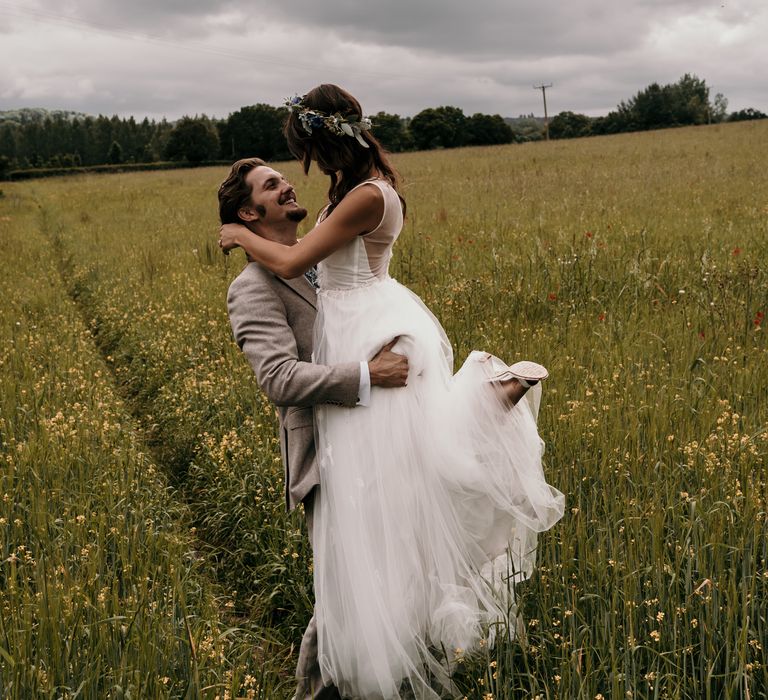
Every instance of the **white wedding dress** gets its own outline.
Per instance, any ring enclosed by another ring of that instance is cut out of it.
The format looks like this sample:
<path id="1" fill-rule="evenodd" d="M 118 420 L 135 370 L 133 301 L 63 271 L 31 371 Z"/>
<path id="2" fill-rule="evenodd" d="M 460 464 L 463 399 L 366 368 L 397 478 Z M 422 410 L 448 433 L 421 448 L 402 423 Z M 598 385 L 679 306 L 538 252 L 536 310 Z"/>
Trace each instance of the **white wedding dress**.
<path id="1" fill-rule="evenodd" d="M 513 584 L 530 576 L 535 560 L 536 534 L 551 527 L 563 514 L 564 496 L 545 482 L 541 464 L 543 446 L 536 429 L 538 386 L 512 410 L 505 406 L 488 380 L 506 365 L 486 353 L 473 351 L 455 376 L 451 349 L 442 327 L 417 296 L 388 276 L 388 263 L 403 220 L 398 194 L 386 181 L 374 179 L 357 186 L 378 186 L 386 202 L 379 227 L 336 251 L 319 265 L 320 286 L 313 358 L 316 363 L 333 364 L 372 358 L 383 345 L 400 335 L 394 350 L 409 356 L 408 386 L 400 389 L 373 389 L 369 406 L 350 408 L 326 405 L 316 407 L 317 448 L 321 479 L 314 524 L 314 578 L 319 661 L 324 682 L 336 684 L 344 698 L 375 700 L 439 698 L 451 693 L 449 675 L 457 648 L 466 653 L 483 643 L 492 645 L 495 627 L 514 618 Z"/>

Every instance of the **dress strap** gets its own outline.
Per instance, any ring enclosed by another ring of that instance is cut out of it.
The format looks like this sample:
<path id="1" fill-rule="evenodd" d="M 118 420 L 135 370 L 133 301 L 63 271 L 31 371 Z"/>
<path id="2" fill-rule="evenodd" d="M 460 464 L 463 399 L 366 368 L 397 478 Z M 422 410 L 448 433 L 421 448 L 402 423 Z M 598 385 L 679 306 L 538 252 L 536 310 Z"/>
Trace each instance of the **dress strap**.
<path id="1" fill-rule="evenodd" d="M 349 190 L 348 194 L 363 185 L 381 182 L 385 184 L 390 184 L 389 181 L 382 177 L 374 176 L 363 181 L 359 183 Z"/>

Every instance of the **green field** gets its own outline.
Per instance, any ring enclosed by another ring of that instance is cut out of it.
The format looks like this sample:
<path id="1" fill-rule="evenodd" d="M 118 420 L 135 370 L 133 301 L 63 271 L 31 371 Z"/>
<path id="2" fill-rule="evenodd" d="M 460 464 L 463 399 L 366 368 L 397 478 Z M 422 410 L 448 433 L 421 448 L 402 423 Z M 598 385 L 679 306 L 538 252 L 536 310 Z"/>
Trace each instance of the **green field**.
<path id="1" fill-rule="evenodd" d="M 768 317 L 768 122 L 755 122 L 556 142 L 399 155 L 409 214 L 393 260 L 392 275 L 422 296 L 444 325 L 460 361 L 474 347 L 512 360 L 533 358 L 550 368 L 540 418 L 548 480 L 567 495 L 566 517 L 540 540 L 538 572 L 519 588 L 523 632 L 457 667 L 456 686 L 470 700 L 533 698 L 768 698 Z M 240 251 L 226 258 L 217 251 L 216 193 L 226 168 L 77 177 L 3 185 L 0 219 L 2 317 L 0 321 L 0 698 L 291 698 L 298 642 L 311 610 L 311 559 L 300 514 L 284 514 L 275 415 L 231 337 L 225 306 L 226 287 L 245 262 Z M 282 164 L 311 213 L 323 206 L 325 182 Z"/>

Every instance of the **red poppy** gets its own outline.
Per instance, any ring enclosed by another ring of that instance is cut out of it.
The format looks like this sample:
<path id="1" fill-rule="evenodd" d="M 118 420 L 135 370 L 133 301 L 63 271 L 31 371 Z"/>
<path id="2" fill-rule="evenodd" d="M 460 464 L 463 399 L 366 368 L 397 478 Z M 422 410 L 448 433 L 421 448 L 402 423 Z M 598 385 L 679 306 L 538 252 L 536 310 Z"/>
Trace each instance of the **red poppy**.
<path id="1" fill-rule="evenodd" d="M 704 340 L 705 338 L 705 334 L 703 331 L 699 331 L 698 336 L 700 339 Z"/>
<path id="2" fill-rule="evenodd" d="M 593 233 L 591 231 L 587 231 L 586 233 L 585 231 L 585 237 L 586 237 L 590 239 L 593 237 Z"/>
<path id="3" fill-rule="evenodd" d="M 737 247 L 735 247 L 732 251 L 732 255 L 734 256 L 738 256 L 741 252 L 741 248 Z"/>
<path id="4" fill-rule="evenodd" d="M 598 320 L 601 321 L 605 321 L 606 317 L 606 314 L 604 313 L 600 313 L 598 317 Z"/>
<path id="5" fill-rule="evenodd" d="M 557 299 L 558 298 L 556 293 L 552 292 L 548 294 L 548 300 L 551 301 L 556 301 Z"/>

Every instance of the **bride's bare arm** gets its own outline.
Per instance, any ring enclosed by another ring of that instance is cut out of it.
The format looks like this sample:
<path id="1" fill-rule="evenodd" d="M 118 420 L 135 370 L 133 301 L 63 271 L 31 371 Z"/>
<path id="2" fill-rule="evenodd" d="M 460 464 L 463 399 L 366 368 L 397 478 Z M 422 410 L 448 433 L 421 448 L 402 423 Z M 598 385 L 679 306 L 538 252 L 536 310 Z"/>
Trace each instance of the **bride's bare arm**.
<path id="1" fill-rule="evenodd" d="M 327 218 L 301 239 L 301 245 L 286 246 L 263 238 L 238 224 L 225 224 L 220 229 L 220 239 L 222 250 L 228 251 L 236 247 L 242 247 L 248 256 L 281 277 L 288 279 L 297 277 L 359 235 L 374 230 L 382 219 L 384 208 L 383 196 L 377 186 L 358 187 L 347 195 Z"/>

